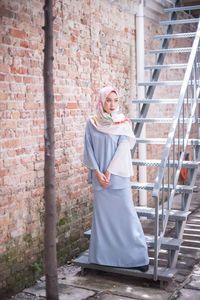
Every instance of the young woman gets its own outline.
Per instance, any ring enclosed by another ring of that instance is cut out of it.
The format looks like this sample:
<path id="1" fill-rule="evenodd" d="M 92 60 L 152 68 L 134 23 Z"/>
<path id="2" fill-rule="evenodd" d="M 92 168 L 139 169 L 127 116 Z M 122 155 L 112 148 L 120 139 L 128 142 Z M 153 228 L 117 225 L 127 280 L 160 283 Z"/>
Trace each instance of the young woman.
<path id="1" fill-rule="evenodd" d="M 135 138 L 130 121 L 121 113 L 119 113 L 119 101 L 117 91 L 111 87 L 105 87 L 100 92 L 97 99 L 97 114 L 89 119 L 86 126 L 85 139 L 84 163 L 89 169 L 88 183 L 92 184 L 94 192 L 94 204 L 91 235 L 89 253 L 89 263 L 111 266 L 129 268 L 135 268 L 144 272 L 148 270 L 149 261 L 146 242 L 142 228 L 133 204 L 130 178 L 133 174 L 130 149 L 135 145 Z"/>

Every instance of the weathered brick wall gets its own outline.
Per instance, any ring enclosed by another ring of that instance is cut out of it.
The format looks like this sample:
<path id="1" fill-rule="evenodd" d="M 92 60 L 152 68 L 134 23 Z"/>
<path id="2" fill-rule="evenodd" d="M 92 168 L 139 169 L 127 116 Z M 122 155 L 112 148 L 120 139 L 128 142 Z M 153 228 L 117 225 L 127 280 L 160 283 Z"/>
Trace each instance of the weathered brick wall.
<path id="1" fill-rule="evenodd" d="M 44 142 L 43 138 L 44 126 L 43 81 L 42 75 L 44 34 L 42 29 L 43 23 L 43 1 L 35 0 L 14 0 L 10 1 L 2 0 L 0 4 L 0 89 L 1 153 L 0 168 L 1 180 L 0 227 L 0 289 L 3 294 L 6 290 L 13 293 L 33 281 L 42 271 L 44 200 L 43 196 L 44 188 Z M 88 242 L 83 237 L 83 230 L 90 228 L 93 194 L 86 181 L 87 175 L 87 169 L 82 165 L 83 141 L 85 125 L 89 115 L 94 113 L 96 95 L 99 89 L 106 85 L 111 84 L 118 88 L 124 111 L 130 98 L 130 46 L 135 50 L 135 16 L 105 0 L 92 1 L 88 0 L 78 1 L 60 0 L 54 2 L 54 14 L 56 18 L 54 24 L 54 84 L 55 106 L 55 137 L 57 212 L 58 218 L 57 225 L 58 257 L 60 265 L 86 248 Z M 160 26 L 145 23 L 146 49 L 153 48 L 152 41 L 154 34 L 160 32 Z M 136 99 L 136 62 L 132 71 L 135 89 L 132 95 Z M 152 58 L 146 53 L 146 63 L 151 63 Z M 137 204 L 137 191 L 134 198 Z M 135 51 L 132 56 L 135 62 Z M 148 148 L 148 152 L 152 152 L 152 148 Z"/>
<path id="2" fill-rule="evenodd" d="M 44 143 L 43 136 L 44 124 L 43 79 L 42 75 L 44 34 L 42 29 L 43 23 L 43 1 L 17 0 L 10 1 L 2 0 L 0 6 L 1 43 L 0 54 L 1 144 L 1 190 L 2 196 L 0 206 L 0 288 L 2 293 L 6 290 L 12 292 L 20 289 L 33 280 L 42 269 L 44 201 L 43 197 L 44 185 Z M 54 14 L 56 18 L 54 24 L 54 82 L 55 104 L 55 138 L 57 209 L 58 217 L 58 252 L 59 264 L 64 263 L 85 248 L 87 243 L 82 234 L 85 229 L 89 227 L 91 220 L 92 201 L 93 197 L 91 190 L 86 181 L 87 171 L 82 162 L 84 129 L 88 116 L 94 112 L 96 95 L 98 90 L 105 85 L 112 84 L 119 90 L 123 105 L 129 99 L 130 81 L 130 43 L 135 49 L 135 20 L 132 14 L 125 12 L 105 1 L 75 1 L 63 0 L 54 2 Z"/>

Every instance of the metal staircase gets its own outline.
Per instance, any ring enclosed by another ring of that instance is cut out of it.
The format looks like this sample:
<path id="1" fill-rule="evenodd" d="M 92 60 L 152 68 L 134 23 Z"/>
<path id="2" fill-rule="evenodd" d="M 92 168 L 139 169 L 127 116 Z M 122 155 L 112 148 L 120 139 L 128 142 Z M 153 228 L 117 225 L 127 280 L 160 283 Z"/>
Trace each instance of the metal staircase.
<path id="1" fill-rule="evenodd" d="M 73 261 L 76 265 L 80 265 L 83 272 L 85 268 L 97 269 L 106 271 L 163 281 L 167 281 L 171 279 L 176 272 L 175 268 L 179 249 L 183 241 L 182 237 L 184 228 L 189 212 L 190 203 L 195 182 L 200 155 L 199 147 L 200 143 L 198 138 L 190 138 L 192 128 L 195 126 L 199 129 L 198 108 L 200 93 L 200 19 L 194 18 L 177 20 L 178 13 L 182 11 L 191 11 L 200 9 L 200 5 L 183 7 L 180 0 L 174 2 L 173 7 L 164 10 L 169 14 L 169 21 L 159 23 L 165 27 L 165 34 L 156 36 L 161 42 L 161 48 L 158 50 L 152 50 L 151 53 L 155 55 L 155 64 L 144 68 L 150 72 L 150 81 L 141 83 L 145 90 L 145 99 L 134 100 L 132 103 L 138 105 L 138 118 L 132 119 L 134 127 L 137 143 L 144 143 L 154 145 L 156 151 L 158 145 L 164 145 L 163 156 L 158 159 L 148 159 L 144 161 L 137 159 L 131 160 L 134 166 L 158 167 L 158 170 L 155 182 L 151 183 L 144 183 L 132 182 L 132 188 L 137 190 L 142 189 L 152 192 L 155 207 L 136 207 L 138 215 L 154 220 L 154 230 L 151 235 L 147 234 L 146 239 L 150 255 L 153 253 L 149 270 L 144 273 L 137 270 L 131 269 L 109 267 L 91 264 L 87 264 L 87 251 Z M 140 138 L 144 122 L 152 126 L 158 123 L 172 123 L 167 137 L 147 138 Z M 172 99 L 152 99 L 156 88 L 167 86 L 180 86 L 180 90 L 179 97 Z M 149 109 L 151 105 L 156 105 L 156 110 L 159 110 L 159 105 L 163 106 L 168 104 L 175 105 L 174 114 L 172 118 L 156 118 L 152 117 L 148 118 Z M 177 69 L 185 69 L 184 80 L 159 81 L 160 73 L 169 70 L 172 72 Z M 174 64 L 164 64 L 165 56 L 174 54 L 175 53 L 189 53 L 189 60 Z M 192 47 L 178 48 L 169 48 L 170 39 L 183 39 L 188 37 L 193 38 L 193 42 Z M 197 23 L 197 27 L 194 32 L 173 34 L 173 29 L 175 25 Z M 180 172 L 181 168 L 188 168 L 190 176 L 187 185 L 178 184 Z M 174 209 L 173 204 L 176 193 L 181 193 L 181 204 L 178 209 Z M 175 229 L 175 236 L 169 236 L 168 231 L 169 222 L 174 223 Z M 193 157 L 191 161 L 184 161 L 184 157 L 186 152 L 192 149 Z M 162 256 L 164 252 L 167 256 L 166 263 L 160 260 L 160 253 Z M 85 233 L 85 237 L 90 237 L 90 230 Z"/>

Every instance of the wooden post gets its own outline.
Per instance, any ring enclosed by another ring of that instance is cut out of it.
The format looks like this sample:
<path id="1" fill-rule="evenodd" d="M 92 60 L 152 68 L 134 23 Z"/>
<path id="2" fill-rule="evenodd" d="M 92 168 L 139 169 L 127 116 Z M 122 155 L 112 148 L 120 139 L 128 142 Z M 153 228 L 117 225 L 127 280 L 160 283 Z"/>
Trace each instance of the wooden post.
<path id="1" fill-rule="evenodd" d="M 45 131 L 44 135 L 45 143 L 45 165 L 44 169 L 45 191 L 45 231 L 44 235 L 45 255 L 45 265 L 46 287 L 46 295 L 48 300 L 55 300 L 59 299 L 58 290 L 56 245 L 56 206 L 55 183 L 55 159 L 54 146 L 55 142 L 54 135 L 54 105 L 53 82 L 53 23 L 52 0 L 45 0 L 44 10 L 45 24 L 43 29 L 45 34 L 44 57 L 43 75 L 44 79 L 44 91 L 45 113 Z"/>

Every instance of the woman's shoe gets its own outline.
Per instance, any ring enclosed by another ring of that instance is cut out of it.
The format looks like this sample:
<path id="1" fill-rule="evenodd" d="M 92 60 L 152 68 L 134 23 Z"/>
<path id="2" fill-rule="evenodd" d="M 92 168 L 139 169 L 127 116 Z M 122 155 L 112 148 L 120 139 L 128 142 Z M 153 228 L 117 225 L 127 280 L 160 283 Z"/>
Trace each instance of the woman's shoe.
<path id="1" fill-rule="evenodd" d="M 145 265 L 143 266 L 134 267 L 131 269 L 136 269 L 141 271 L 142 272 L 147 272 L 149 268 L 149 265 Z"/>

